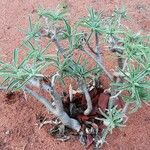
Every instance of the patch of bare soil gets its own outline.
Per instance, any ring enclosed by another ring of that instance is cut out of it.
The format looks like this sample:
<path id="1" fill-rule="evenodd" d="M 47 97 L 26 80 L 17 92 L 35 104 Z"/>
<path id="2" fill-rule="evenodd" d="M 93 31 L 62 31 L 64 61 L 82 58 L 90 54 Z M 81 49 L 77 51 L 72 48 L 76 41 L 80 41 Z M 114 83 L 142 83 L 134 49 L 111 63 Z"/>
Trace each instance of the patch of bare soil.
<path id="1" fill-rule="evenodd" d="M 17 92 L 19 93 L 10 93 L 6 94 L 0 91 L 0 150 L 64 150 L 76 150 L 76 149 L 80 150 L 85 149 L 78 141 L 78 136 L 73 135 L 70 140 L 66 142 L 62 142 L 58 141 L 48 134 L 48 132 L 52 127 L 51 125 L 47 125 L 40 129 L 38 125 L 46 119 L 49 120 L 53 118 L 41 104 L 34 99 L 28 96 L 26 100 L 24 93 Z M 0 11 L 1 12 L 0 17 L 0 53 L 6 60 L 10 61 L 12 50 L 18 46 L 18 44 L 24 36 L 18 29 L 27 27 L 28 19 L 28 14 L 32 14 L 34 15 L 39 5 L 45 6 L 47 8 L 52 8 L 62 1 L 58 0 L 32 0 L 28 1 L 24 0 L 1 0 Z M 137 113 L 130 115 L 126 127 L 119 129 L 115 129 L 112 134 L 108 136 L 108 144 L 104 145 L 102 149 L 105 150 L 149 150 L 150 144 L 150 106 L 144 105 Z M 131 27 L 136 31 L 141 30 L 146 33 L 150 32 L 150 0 L 126 0 L 126 4 L 130 16 L 131 22 L 129 25 Z M 70 18 L 72 23 L 80 17 L 86 16 L 86 10 L 90 5 L 98 10 L 103 10 L 105 15 L 109 14 L 114 8 L 115 4 L 121 4 L 121 0 L 75 0 L 66 0 L 69 6 L 70 12 L 69 18 Z M 104 50 L 104 56 L 106 65 L 108 69 L 114 68 L 116 63 L 115 58 L 108 52 Z M 101 80 L 105 88 L 109 84 L 103 75 L 101 78 Z M 22 55 L 25 53 L 21 52 L 19 53 Z M 88 149 L 92 149 L 91 147 Z"/>

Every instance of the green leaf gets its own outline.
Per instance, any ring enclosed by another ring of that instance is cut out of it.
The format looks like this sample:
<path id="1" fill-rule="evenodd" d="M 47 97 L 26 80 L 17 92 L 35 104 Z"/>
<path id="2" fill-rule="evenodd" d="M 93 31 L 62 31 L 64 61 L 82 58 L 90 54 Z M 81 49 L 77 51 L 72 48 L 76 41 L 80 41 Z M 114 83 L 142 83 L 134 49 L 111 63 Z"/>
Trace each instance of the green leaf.
<path id="1" fill-rule="evenodd" d="M 18 86 L 13 90 L 18 90 L 22 88 L 30 79 L 31 81 L 32 76 L 27 77 L 29 78 L 25 78 L 27 79 Z"/>
<path id="2" fill-rule="evenodd" d="M 68 23 L 66 19 L 63 18 L 65 24 L 65 28 L 67 32 L 68 36 L 71 36 L 72 31 L 71 33 L 71 27 Z"/>
<path id="3" fill-rule="evenodd" d="M 13 62 L 15 66 L 17 66 L 18 60 L 18 49 L 15 49 L 13 55 Z"/>
<path id="4" fill-rule="evenodd" d="M 6 79 L 5 77 L 3 81 L 0 85 L 2 86 L 8 81 L 12 78 L 9 77 L 6 77 Z"/>
<path id="5" fill-rule="evenodd" d="M 29 18 L 29 30 L 32 31 L 33 30 L 32 25 L 32 21 L 30 15 Z"/>
<path id="6" fill-rule="evenodd" d="M 46 46 L 41 52 L 41 54 L 44 54 L 48 49 L 52 42 L 50 41 Z"/>
<path id="7" fill-rule="evenodd" d="M 14 86 L 15 87 L 19 82 L 19 81 L 20 80 L 16 79 L 14 80 L 8 85 L 7 90 L 12 90 Z"/>
<path id="8" fill-rule="evenodd" d="M 150 82 L 147 81 L 146 83 L 139 83 L 139 87 L 146 88 L 148 88 L 149 90 L 150 86 Z"/>
<path id="9" fill-rule="evenodd" d="M 0 73 L 0 76 L 8 77 L 12 77 L 10 78 L 14 77 L 15 79 L 16 75 L 16 74 L 9 72 L 11 73 L 5 72 L 7 73 Z"/>
<path id="10" fill-rule="evenodd" d="M 136 88 L 135 91 L 136 104 L 138 107 L 141 107 L 142 103 L 141 105 L 141 101 L 138 90 Z"/>

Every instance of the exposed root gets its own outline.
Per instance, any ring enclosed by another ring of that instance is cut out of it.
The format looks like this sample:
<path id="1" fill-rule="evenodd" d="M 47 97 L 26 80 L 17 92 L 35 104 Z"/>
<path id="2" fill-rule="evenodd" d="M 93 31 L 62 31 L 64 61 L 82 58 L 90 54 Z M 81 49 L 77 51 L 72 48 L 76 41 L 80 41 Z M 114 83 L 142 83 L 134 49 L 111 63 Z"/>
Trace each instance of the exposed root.
<path id="1" fill-rule="evenodd" d="M 57 118 L 55 118 L 51 120 L 46 120 L 48 119 L 44 117 L 41 122 L 41 119 L 39 123 L 36 123 L 36 124 L 39 128 L 40 129 L 45 125 L 49 124 L 55 126 L 57 126 L 61 124 L 61 121 Z"/>

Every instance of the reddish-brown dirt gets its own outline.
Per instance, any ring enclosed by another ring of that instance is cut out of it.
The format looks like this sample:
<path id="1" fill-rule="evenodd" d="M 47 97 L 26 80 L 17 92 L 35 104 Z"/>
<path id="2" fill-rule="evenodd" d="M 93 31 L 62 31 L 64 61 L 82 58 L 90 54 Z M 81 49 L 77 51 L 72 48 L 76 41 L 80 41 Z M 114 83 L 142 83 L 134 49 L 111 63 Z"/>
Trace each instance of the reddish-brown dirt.
<path id="1" fill-rule="evenodd" d="M 48 135 L 47 130 L 50 126 L 48 126 L 45 128 L 39 129 L 37 125 L 39 116 L 44 116 L 48 117 L 50 116 L 43 106 L 32 98 L 27 95 L 27 102 L 24 98 L 24 95 L 21 93 L 11 94 L 7 95 L 0 91 L 0 150 L 74 150 L 76 149 L 81 150 L 85 148 L 78 142 L 77 137 L 73 137 L 69 142 L 59 142 Z M 0 4 L 0 49 L 0 53 L 6 60 L 10 60 L 12 54 L 12 50 L 17 47 L 19 43 L 23 38 L 24 36 L 18 29 L 26 28 L 28 20 L 28 15 L 36 13 L 36 8 L 40 5 L 44 6 L 47 8 L 52 8 L 62 1 L 58 0 L 17 0 L 1 0 Z M 130 115 L 129 119 L 125 127 L 120 129 L 115 129 L 112 134 L 108 138 L 108 145 L 104 145 L 102 149 L 105 150 L 150 150 L 150 106 L 144 105 L 137 113 Z M 126 0 L 126 4 L 131 20 L 130 27 L 136 31 L 141 30 L 146 33 L 150 32 L 150 0 Z M 91 7 L 91 6 L 99 10 L 103 10 L 106 15 L 111 12 L 116 4 L 121 4 L 121 0 L 65 0 L 69 5 L 70 11 L 70 15 L 69 17 L 73 23 L 77 18 L 82 17 L 86 15 L 86 8 Z M 105 62 L 108 69 L 115 68 L 114 59 L 110 58 L 110 54 L 104 53 L 105 58 Z M 107 87 L 107 82 L 105 79 L 102 83 Z"/>

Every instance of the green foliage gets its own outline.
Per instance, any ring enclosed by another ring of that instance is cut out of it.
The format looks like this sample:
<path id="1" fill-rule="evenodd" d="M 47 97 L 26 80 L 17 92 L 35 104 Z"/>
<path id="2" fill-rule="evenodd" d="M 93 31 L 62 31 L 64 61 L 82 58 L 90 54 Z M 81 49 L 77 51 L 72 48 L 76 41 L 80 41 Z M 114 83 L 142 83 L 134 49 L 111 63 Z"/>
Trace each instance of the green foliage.
<path id="1" fill-rule="evenodd" d="M 85 43 L 85 39 L 86 37 L 84 33 L 79 33 L 75 32 L 77 33 L 73 36 L 73 48 L 76 49 L 82 49 Z"/>
<path id="2" fill-rule="evenodd" d="M 22 31 L 26 34 L 26 40 L 30 40 L 34 38 L 38 39 L 40 36 L 40 32 L 39 32 L 41 28 L 40 22 L 38 21 L 37 20 L 34 24 L 32 21 L 31 17 L 29 15 L 29 26 L 27 30 L 26 31 Z"/>
<path id="3" fill-rule="evenodd" d="M 124 32 L 123 36 L 125 37 L 118 39 L 120 40 L 118 41 L 122 43 L 122 47 L 125 49 L 124 54 L 124 55 L 130 59 L 136 60 L 139 61 L 143 60 L 143 56 L 149 53 L 149 51 L 150 47 L 147 45 L 146 44 L 145 40 L 144 42 L 145 38 L 139 33 L 134 33 L 134 32 L 130 30 L 125 32 Z"/>
<path id="4" fill-rule="evenodd" d="M 86 18 L 84 18 L 79 21 L 79 25 L 90 29 L 96 32 L 100 32 L 99 33 L 103 32 L 104 28 L 103 30 L 103 23 L 102 19 L 101 14 L 100 14 L 93 9 L 89 9 L 88 12 L 88 17 Z"/>
<path id="5" fill-rule="evenodd" d="M 121 72 L 124 76 L 124 82 L 122 83 L 114 83 L 112 84 L 114 89 L 117 90 L 121 90 L 128 91 L 130 96 L 128 98 L 128 102 L 134 103 L 132 102 L 134 102 L 136 107 L 138 108 L 141 107 L 143 98 L 142 93 L 144 92 L 142 92 L 143 90 L 148 91 L 146 90 L 150 89 L 150 81 L 147 80 L 147 76 L 148 77 L 150 72 L 148 72 L 150 71 L 144 68 L 141 68 L 140 66 L 136 68 L 132 65 L 133 66 L 128 65 L 128 69 L 127 72 L 125 72 L 121 70 L 120 70 Z M 150 98 L 146 96 L 145 96 L 144 97 L 146 98 Z M 147 93 L 143 94 L 145 95 Z"/>
<path id="6" fill-rule="evenodd" d="M 117 106 L 112 106 L 114 107 L 108 107 L 110 108 L 106 109 L 106 113 L 105 113 L 100 109 L 99 109 L 101 114 L 102 114 L 104 118 L 100 118 L 99 120 L 103 121 L 104 125 L 108 127 L 109 129 L 109 133 L 110 131 L 112 134 L 112 130 L 117 127 L 122 127 L 124 122 L 124 120 L 126 117 L 123 111 L 121 110 L 123 109 L 118 109 Z"/>
<path id="7" fill-rule="evenodd" d="M 106 139 L 107 135 L 109 132 L 112 133 L 112 130 L 117 127 L 121 127 L 125 126 L 123 125 L 125 122 L 127 118 L 123 111 L 121 110 L 123 109 L 118 109 L 116 104 L 116 106 L 114 106 L 110 105 L 108 109 L 106 109 L 106 113 L 104 113 L 100 108 L 99 110 L 101 114 L 104 117 L 102 118 L 95 118 L 98 120 L 103 121 L 103 124 L 107 127 L 103 130 L 102 135 L 101 142 L 101 146 L 105 141 L 106 143 Z"/>
<path id="8" fill-rule="evenodd" d="M 55 21 L 53 22 L 63 20 L 66 15 L 67 11 L 66 9 L 61 6 L 63 5 L 58 5 L 55 10 L 47 10 L 41 7 L 38 9 L 38 15 L 41 17 L 45 17 L 49 19 L 51 21 Z"/>
<path id="9" fill-rule="evenodd" d="M 29 51 L 21 62 L 19 62 L 19 50 L 17 49 L 14 50 L 13 54 L 13 58 L 12 63 L 8 63 L 1 61 L 0 64 L 0 76 L 4 79 L 1 85 L 8 85 L 7 91 L 8 90 L 17 90 L 21 89 L 24 85 L 28 83 L 28 81 L 34 77 L 38 76 L 42 76 L 41 71 L 46 68 L 47 65 L 55 61 L 55 57 L 52 55 L 45 54 L 50 44 L 49 42 L 46 47 L 44 49 L 40 49 L 39 44 L 36 43 L 35 46 L 30 42 L 28 41 L 24 41 L 23 44 Z"/>
<path id="10" fill-rule="evenodd" d="M 116 6 L 112 16 L 113 20 L 116 25 L 119 24 L 120 25 L 122 19 L 128 19 L 127 9 L 125 5 L 124 5 L 120 8 L 119 8 Z"/>
<path id="11" fill-rule="evenodd" d="M 13 61 L 14 62 L 10 63 L 1 62 L 0 67 L 0 76 L 4 78 L 4 80 L 2 84 L 7 83 L 8 85 L 8 90 L 17 90 L 23 87 L 31 78 L 35 76 L 39 76 L 39 72 L 44 68 L 46 64 L 42 62 L 37 62 L 32 58 L 36 55 L 32 53 L 30 53 L 20 64 L 18 61 L 18 51 L 16 50 L 14 50 L 14 56 Z M 29 63 L 32 59 L 33 62 L 31 64 Z"/>
<path id="12" fill-rule="evenodd" d="M 122 19 L 126 19 L 128 18 L 127 16 L 127 12 L 125 7 L 124 6 L 120 9 L 116 7 L 112 15 L 112 16 L 107 19 L 106 18 L 105 25 L 105 33 L 107 36 L 111 36 L 115 37 L 115 35 L 118 35 L 124 33 L 123 23 L 122 25 L 121 23 Z"/>
<path id="13" fill-rule="evenodd" d="M 55 61 L 56 57 L 56 55 L 47 54 L 47 51 L 48 49 L 51 45 L 51 40 L 43 49 L 40 45 L 40 41 L 34 40 L 34 42 L 32 42 L 28 40 L 29 41 L 23 41 L 22 43 L 22 47 L 23 45 L 26 49 L 27 48 L 29 56 L 31 52 L 34 57 L 35 57 L 36 61 L 44 61 L 46 62 Z"/>
<path id="14" fill-rule="evenodd" d="M 58 57 L 56 62 L 55 64 L 62 77 L 62 78 L 67 77 L 72 77 L 78 80 L 80 80 L 78 79 L 84 80 L 89 77 L 93 74 L 99 74 L 101 73 L 101 69 L 98 67 L 97 66 L 92 68 L 93 69 L 88 69 L 88 63 L 87 61 L 83 59 L 84 58 L 80 56 L 77 61 L 72 60 L 72 58 L 68 57 L 62 61 L 61 62 L 61 58 Z M 82 59 L 82 63 L 81 61 Z"/>
<path id="15" fill-rule="evenodd" d="M 143 102 L 147 103 L 150 102 L 150 96 L 149 89 L 141 88 L 138 89 L 139 96 L 143 101 Z"/>
<path id="16" fill-rule="evenodd" d="M 128 103 L 133 103 L 135 104 L 135 108 L 133 108 L 133 111 L 137 110 L 138 108 L 142 106 L 142 101 L 147 102 L 149 101 L 149 96 L 148 91 L 150 88 L 150 84 L 148 78 L 150 74 L 150 51 L 149 36 L 142 35 L 140 32 L 134 32 L 131 30 L 127 28 L 122 26 L 121 21 L 121 19 L 127 18 L 126 12 L 124 8 L 121 12 L 115 10 L 115 11 L 112 18 L 108 19 L 108 23 L 106 26 L 105 35 L 106 33 L 106 39 L 108 42 L 117 53 L 118 51 L 117 55 L 122 59 L 127 61 L 127 66 L 125 69 L 121 70 L 119 69 L 120 74 L 123 82 L 115 83 L 112 84 L 112 88 L 116 90 L 117 91 L 125 91 L 130 95 L 128 96 L 124 96 L 123 94 L 121 95 L 124 101 Z"/>

